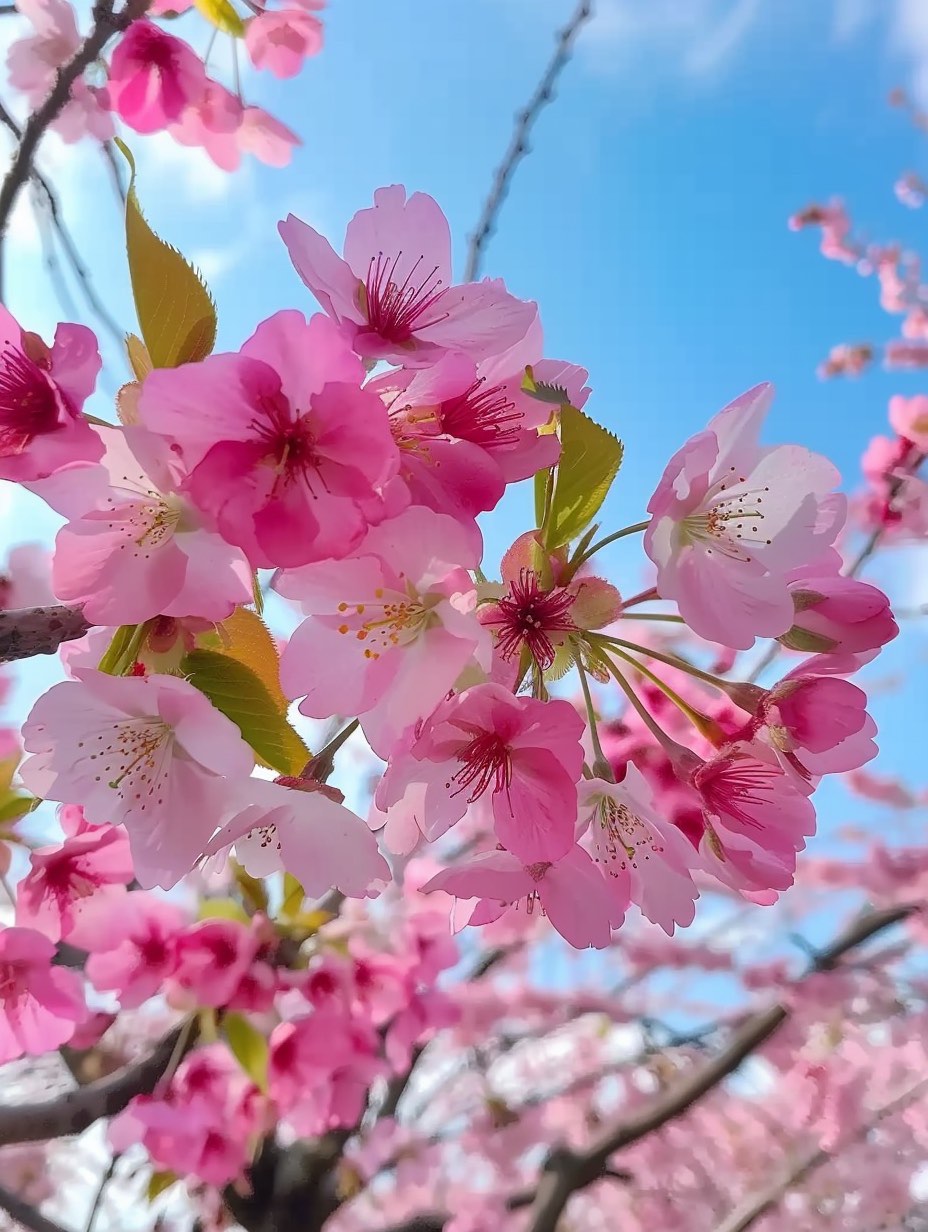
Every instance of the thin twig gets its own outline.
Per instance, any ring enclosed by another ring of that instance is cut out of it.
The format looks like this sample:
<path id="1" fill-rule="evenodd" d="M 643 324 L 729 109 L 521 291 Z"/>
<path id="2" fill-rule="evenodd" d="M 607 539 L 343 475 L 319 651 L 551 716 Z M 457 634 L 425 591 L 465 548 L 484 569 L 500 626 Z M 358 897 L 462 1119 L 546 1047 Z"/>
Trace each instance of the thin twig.
<path id="1" fill-rule="evenodd" d="M 120 1158 L 120 1153 L 114 1153 L 99 1183 L 91 1206 L 85 1228 L 85 1232 L 93 1232 L 97 1216 L 101 1208 L 106 1189 L 113 1177 L 116 1166 Z"/>
<path id="2" fill-rule="evenodd" d="M 484 250 L 493 231 L 517 166 L 529 151 L 528 138 L 533 125 L 544 108 L 554 98 L 554 87 L 559 76 L 571 57 L 573 45 L 581 29 L 593 15 L 593 0 L 579 0 L 572 17 L 558 35 L 555 50 L 537 86 L 525 108 L 517 115 L 515 128 L 503 160 L 496 172 L 476 227 L 470 239 L 464 278 L 464 282 L 474 282 L 479 275 Z"/>

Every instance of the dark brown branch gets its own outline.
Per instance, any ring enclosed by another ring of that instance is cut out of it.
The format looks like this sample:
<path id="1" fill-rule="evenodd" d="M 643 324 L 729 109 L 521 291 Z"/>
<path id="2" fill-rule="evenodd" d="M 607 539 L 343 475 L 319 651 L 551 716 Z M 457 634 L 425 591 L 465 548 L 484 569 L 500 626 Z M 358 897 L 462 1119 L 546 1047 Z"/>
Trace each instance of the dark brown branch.
<path id="1" fill-rule="evenodd" d="M 115 1115 L 124 1110 L 134 1096 L 152 1094 L 181 1047 L 190 1048 L 195 1043 L 198 1032 L 195 1020 L 186 1020 L 166 1035 L 148 1056 L 122 1068 L 107 1077 L 49 1100 L 37 1103 L 6 1105 L 0 1107 L 0 1147 L 20 1143 L 42 1141 L 81 1133 L 98 1120 Z"/>
<path id="2" fill-rule="evenodd" d="M 0 1209 L 6 1211 L 16 1222 L 32 1232 L 66 1232 L 61 1226 L 44 1216 L 34 1207 L 9 1190 L 0 1185 Z"/>
<path id="3" fill-rule="evenodd" d="M 42 137 L 66 105 L 73 85 L 99 56 L 113 35 L 125 29 L 146 11 L 149 0 L 129 0 L 119 13 L 114 12 L 112 0 L 97 0 L 92 10 L 93 24 L 91 31 L 72 58 L 58 69 L 53 86 L 46 99 L 29 117 L 23 128 L 20 140 L 0 189 L 0 247 L 4 241 L 14 205 L 21 190 L 32 175 L 34 157 Z"/>
<path id="4" fill-rule="evenodd" d="M 84 617 L 80 608 L 63 605 L 0 611 L 0 664 L 44 654 L 54 654 L 63 642 L 78 639 L 90 629 L 91 625 Z"/>
<path id="5" fill-rule="evenodd" d="M 540 113 L 553 99 L 555 82 L 570 59 L 574 42 L 583 26 L 591 19 L 593 11 L 593 0 L 579 0 L 572 17 L 558 35 L 555 50 L 537 86 L 525 108 L 518 114 L 512 137 L 502 162 L 497 170 L 475 230 L 470 238 L 464 281 L 472 283 L 479 275 L 483 252 L 492 233 L 518 164 L 529 151 L 528 137 Z"/>

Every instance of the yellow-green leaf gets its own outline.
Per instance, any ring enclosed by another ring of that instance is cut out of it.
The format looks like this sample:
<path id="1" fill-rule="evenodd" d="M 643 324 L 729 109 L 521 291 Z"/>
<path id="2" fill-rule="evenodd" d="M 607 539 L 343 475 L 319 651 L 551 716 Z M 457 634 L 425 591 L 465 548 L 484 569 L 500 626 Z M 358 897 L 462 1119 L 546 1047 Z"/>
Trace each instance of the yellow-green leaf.
<path id="1" fill-rule="evenodd" d="M 268 1064 L 268 1043 L 266 1037 L 257 1030 L 243 1015 L 236 1013 L 226 1013 L 222 1020 L 222 1031 L 232 1053 L 243 1069 L 259 1089 L 263 1091 L 267 1089 Z"/>
<path id="2" fill-rule="evenodd" d="M 126 337 L 126 348 L 129 362 L 136 380 L 141 382 L 153 369 L 152 361 L 144 342 L 135 334 L 129 333 Z"/>
<path id="3" fill-rule="evenodd" d="M 254 911 L 259 911 L 266 914 L 268 907 L 268 897 L 265 883 L 260 879 L 254 877 L 242 866 L 235 861 L 230 862 L 235 881 L 241 892 L 246 905 Z"/>
<path id="4" fill-rule="evenodd" d="M 198 913 L 198 918 L 202 920 L 211 919 L 219 919 L 232 920 L 246 924 L 249 922 L 249 916 L 240 904 L 231 898 L 207 898 L 200 901 Z"/>
<path id="5" fill-rule="evenodd" d="M 280 910 L 281 918 L 291 919 L 300 913 L 305 897 L 305 892 L 299 881 L 292 874 L 284 872 L 283 898 Z"/>
<path id="6" fill-rule="evenodd" d="M 564 405 L 560 412 L 561 455 L 557 467 L 554 489 L 544 528 L 546 546 L 551 549 L 564 545 L 583 532 L 598 512 L 619 470 L 623 454 L 622 442 L 574 406 Z"/>
<path id="7" fill-rule="evenodd" d="M 275 642 L 263 620 L 252 610 L 239 606 L 232 616 L 221 624 L 218 631 L 222 644 L 218 649 L 224 654 L 242 663 L 258 676 L 282 713 L 287 713 L 288 701 L 281 688 L 279 677 L 279 656 Z"/>
<path id="8" fill-rule="evenodd" d="M 159 1170 L 152 1173 L 148 1182 L 146 1194 L 148 1203 L 154 1202 L 157 1197 L 176 1183 L 179 1179 L 177 1175 L 171 1171 L 165 1170 Z"/>
<path id="9" fill-rule="evenodd" d="M 195 6 L 200 13 L 218 29 L 235 37 L 243 37 L 245 33 L 245 27 L 242 19 L 228 0 L 194 0 Z"/>
<path id="10" fill-rule="evenodd" d="M 215 305 L 202 279 L 193 267 L 178 251 L 155 234 L 143 215 L 135 189 L 136 168 L 131 152 L 117 137 L 115 142 L 130 165 L 131 177 L 126 203 L 126 244 L 132 288 L 142 337 L 152 366 L 156 368 L 173 367 L 205 358 L 212 351 L 216 337 L 217 322 Z"/>
<path id="11" fill-rule="evenodd" d="M 187 655 L 182 662 L 180 670 L 215 706 L 238 726 L 245 740 L 263 762 L 283 775 L 298 775 L 311 756 L 306 745 L 290 725 L 260 678 L 249 667 L 231 656 L 213 651 L 198 649 Z"/>

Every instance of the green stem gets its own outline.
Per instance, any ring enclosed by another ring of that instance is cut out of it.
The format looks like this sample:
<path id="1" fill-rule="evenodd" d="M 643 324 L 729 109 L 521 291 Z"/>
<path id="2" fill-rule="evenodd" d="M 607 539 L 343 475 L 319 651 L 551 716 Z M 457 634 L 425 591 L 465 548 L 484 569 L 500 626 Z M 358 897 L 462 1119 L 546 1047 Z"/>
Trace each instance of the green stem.
<path id="1" fill-rule="evenodd" d="M 620 648 L 614 647 L 615 652 L 632 667 L 656 686 L 687 718 L 698 731 L 709 740 L 713 740 L 718 727 L 714 720 L 693 708 L 674 690 L 643 664 Z"/>
<path id="2" fill-rule="evenodd" d="M 608 635 L 593 633 L 587 633 L 588 638 L 592 641 L 602 642 L 636 652 L 658 660 L 670 666 L 674 667 L 727 693 L 730 682 L 724 680 L 719 677 L 698 668 L 677 656 L 669 655 L 641 645 Z"/>
<path id="3" fill-rule="evenodd" d="M 639 613 L 623 611 L 621 615 L 623 619 L 673 623 L 680 624 L 685 624 L 684 618 L 676 614 L 662 613 Z"/>
<path id="4" fill-rule="evenodd" d="M 571 562 L 575 569 L 579 567 L 604 547 L 624 537 L 645 531 L 650 523 L 650 518 L 623 528 L 599 540 L 590 547 L 578 558 Z"/>
<path id="5" fill-rule="evenodd" d="M 602 750 L 598 730 L 597 720 L 586 672 L 578 656 L 576 663 L 577 670 L 586 707 L 592 744 L 595 756 L 593 770 L 596 776 L 609 782 L 615 781 L 612 769 Z"/>
<path id="6" fill-rule="evenodd" d="M 659 743 L 666 751 L 670 752 L 676 748 L 676 743 L 656 722 L 641 701 L 630 684 L 614 662 L 606 656 L 602 654 L 601 661 L 619 685 L 645 725 Z"/>

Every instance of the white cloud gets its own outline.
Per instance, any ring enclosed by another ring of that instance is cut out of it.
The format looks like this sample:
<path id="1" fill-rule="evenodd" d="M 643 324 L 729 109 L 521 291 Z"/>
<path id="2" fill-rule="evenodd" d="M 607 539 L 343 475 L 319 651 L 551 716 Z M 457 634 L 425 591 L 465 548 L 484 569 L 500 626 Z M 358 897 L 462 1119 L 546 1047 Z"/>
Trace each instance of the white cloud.
<path id="1" fill-rule="evenodd" d="M 890 37 L 891 47 L 911 64 L 910 92 L 921 107 L 928 108 L 928 3 L 924 0 L 896 0 L 892 20 Z"/>
<path id="2" fill-rule="evenodd" d="M 874 0 L 834 0 L 832 19 L 832 35 L 837 42 L 847 42 L 859 35 L 872 21 L 877 14 Z"/>
<path id="3" fill-rule="evenodd" d="M 739 0 L 705 35 L 688 49 L 684 62 L 685 66 L 690 73 L 699 76 L 711 76 L 718 72 L 737 51 L 750 32 L 760 11 L 760 0 Z"/>

